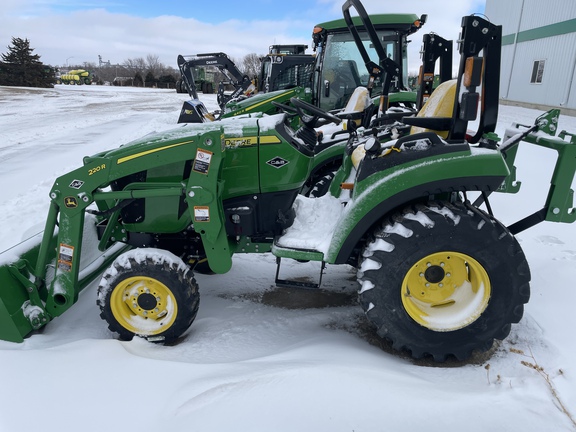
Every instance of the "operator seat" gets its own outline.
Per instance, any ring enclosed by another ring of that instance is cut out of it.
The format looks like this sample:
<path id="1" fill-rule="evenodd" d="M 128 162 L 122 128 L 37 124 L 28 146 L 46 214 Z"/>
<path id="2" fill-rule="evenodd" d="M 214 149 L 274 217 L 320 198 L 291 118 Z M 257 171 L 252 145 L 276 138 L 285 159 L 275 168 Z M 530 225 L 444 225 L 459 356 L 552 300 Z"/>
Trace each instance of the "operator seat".
<path id="1" fill-rule="evenodd" d="M 416 117 L 407 117 L 403 118 L 403 122 L 407 124 L 412 124 L 409 135 L 404 136 L 407 138 L 413 135 L 428 132 L 432 132 L 443 138 L 447 138 L 450 131 L 456 95 L 457 80 L 449 80 L 439 85 L 432 93 L 430 97 L 419 112 Z M 363 145 L 359 145 L 353 152 L 351 157 L 353 165 L 357 170 L 361 162 L 365 156 L 366 152 Z"/>
<path id="2" fill-rule="evenodd" d="M 345 120 L 351 120 L 355 122 L 357 126 L 361 126 L 364 122 L 365 117 L 369 115 L 368 120 L 371 116 L 373 111 L 373 103 L 367 88 L 361 86 L 356 88 L 349 98 L 345 107 L 339 112 L 335 114 Z M 346 123 L 344 123 L 344 127 L 346 127 Z"/>
<path id="3" fill-rule="evenodd" d="M 456 95 L 457 79 L 442 82 L 432 93 L 414 119 L 404 118 L 403 122 L 412 126 L 410 131 L 410 135 L 422 132 L 433 132 L 443 138 L 447 138 L 452 123 L 452 119 Z M 417 119 L 428 119 L 420 121 Z"/>

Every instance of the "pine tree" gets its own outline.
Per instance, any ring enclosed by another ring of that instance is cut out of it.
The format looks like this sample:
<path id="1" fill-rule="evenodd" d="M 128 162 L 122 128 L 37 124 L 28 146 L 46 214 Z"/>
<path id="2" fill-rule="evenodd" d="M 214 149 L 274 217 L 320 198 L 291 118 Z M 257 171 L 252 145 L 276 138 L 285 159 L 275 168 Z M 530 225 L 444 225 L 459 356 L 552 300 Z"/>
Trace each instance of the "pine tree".
<path id="1" fill-rule="evenodd" d="M 141 74 L 138 71 L 134 76 L 133 82 L 133 86 L 138 87 L 143 87 L 144 85 L 144 81 Z"/>
<path id="2" fill-rule="evenodd" d="M 145 86 L 148 87 L 154 87 L 158 82 L 158 80 L 150 70 L 146 75 L 144 80 L 145 82 Z"/>
<path id="3" fill-rule="evenodd" d="M 6 54 L 0 54 L 3 62 L 0 65 L 0 85 L 39 87 L 52 87 L 54 83 L 54 76 L 53 69 L 43 64 L 40 60 L 40 56 L 33 53 L 34 49 L 30 47 L 29 39 L 13 38 L 11 47 L 10 45 Z"/>

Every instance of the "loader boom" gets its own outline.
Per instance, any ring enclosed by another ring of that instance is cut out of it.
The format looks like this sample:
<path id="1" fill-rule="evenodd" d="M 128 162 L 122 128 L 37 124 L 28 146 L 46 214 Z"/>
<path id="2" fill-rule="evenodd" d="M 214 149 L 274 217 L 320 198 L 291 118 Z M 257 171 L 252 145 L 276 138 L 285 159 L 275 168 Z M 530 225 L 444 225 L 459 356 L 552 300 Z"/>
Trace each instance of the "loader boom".
<path id="1" fill-rule="evenodd" d="M 240 71 L 232 60 L 224 53 L 212 53 L 198 54 L 195 56 L 186 56 L 178 55 L 177 62 L 183 79 L 186 84 L 190 97 L 194 99 L 198 99 L 193 74 L 194 67 L 216 67 L 230 79 L 229 83 L 234 86 L 234 91 L 230 94 L 225 94 L 225 84 L 220 82 L 218 90 L 218 101 L 221 110 L 228 101 L 234 99 L 242 94 L 246 95 L 251 93 L 256 89 L 251 79 Z"/>

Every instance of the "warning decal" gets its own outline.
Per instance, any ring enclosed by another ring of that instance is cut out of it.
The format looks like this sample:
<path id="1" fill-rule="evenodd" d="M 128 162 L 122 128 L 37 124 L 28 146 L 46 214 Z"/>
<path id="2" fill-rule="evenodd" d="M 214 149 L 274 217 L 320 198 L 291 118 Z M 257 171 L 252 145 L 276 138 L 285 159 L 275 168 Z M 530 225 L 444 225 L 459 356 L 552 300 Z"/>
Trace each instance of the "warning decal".
<path id="1" fill-rule="evenodd" d="M 195 206 L 194 209 L 194 221 L 197 222 L 209 222 L 210 220 L 210 214 L 209 207 L 205 206 Z"/>
<path id="2" fill-rule="evenodd" d="M 74 247 L 61 243 L 59 248 L 58 263 L 58 269 L 63 271 L 70 272 L 72 267 L 74 252 Z"/>
<path id="3" fill-rule="evenodd" d="M 204 174 L 208 173 L 210 166 L 211 160 L 213 153 L 209 151 L 201 149 L 197 149 L 196 157 L 194 161 L 193 167 L 192 169 L 197 172 Z"/>

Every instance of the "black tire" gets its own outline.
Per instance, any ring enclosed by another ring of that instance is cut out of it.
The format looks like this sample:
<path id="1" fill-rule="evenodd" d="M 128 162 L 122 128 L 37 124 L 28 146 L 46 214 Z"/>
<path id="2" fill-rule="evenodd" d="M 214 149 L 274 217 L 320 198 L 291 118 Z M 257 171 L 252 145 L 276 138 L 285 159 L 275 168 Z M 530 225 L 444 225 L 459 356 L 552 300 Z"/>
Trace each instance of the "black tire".
<path id="1" fill-rule="evenodd" d="M 468 204 L 458 203 L 434 202 L 430 204 L 407 208 L 384 222 L 364 249 L 360 260 L 358 279 L 361 285 L 359 300 L 368 318 L 377 328 L 378 335 L 391 341 L 394 349 L 409 351 L 414 359 L 429 355 L 441 363 L 451 354 L 459 360 L 466 360 L 474 350 L 485 351 L 490 349 L 495 339 L 502 340 L 510 333 L 511 323 L 517 323 L 522 318 L 524 305 L 530 298 L 530 273 L 528 263 L 517 241 L 507 228 L 480 210 Z"/>
<path id="2" fill-rule="evenodd" d="M 312 187 L 309 194 L 310 198 L 318 198 L 323 196 L 327 194 L 330 189 L 331 183 L 335 176 L 336 172 L 329 172 L 316 181 Z"/>
<path id="3" fill-rule="evenodd" d="M 196 316 L 199 304 L 199 296 L 198 287 L 192 272 L 178 257 L 152 249 L 138 249 L 127 252 L 118 257 L 104 274 L 99 285 L 97 303 L 101 311 L 100 317 L 106 321 L 110 330 L 118 333 L 121 340 L 130 340 L 136 335 L 156 343 L 170 343 L 175 341 L 189 328 Z"/>

